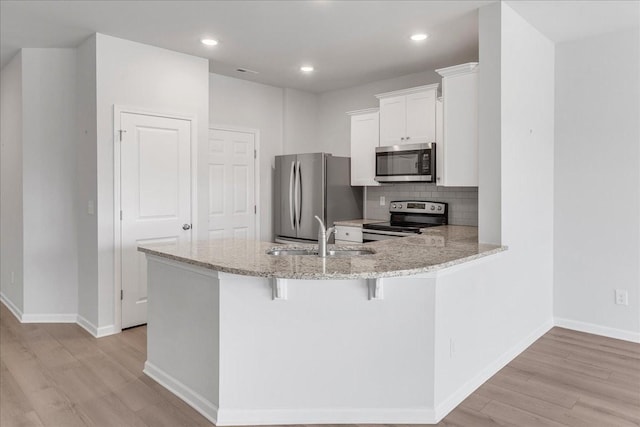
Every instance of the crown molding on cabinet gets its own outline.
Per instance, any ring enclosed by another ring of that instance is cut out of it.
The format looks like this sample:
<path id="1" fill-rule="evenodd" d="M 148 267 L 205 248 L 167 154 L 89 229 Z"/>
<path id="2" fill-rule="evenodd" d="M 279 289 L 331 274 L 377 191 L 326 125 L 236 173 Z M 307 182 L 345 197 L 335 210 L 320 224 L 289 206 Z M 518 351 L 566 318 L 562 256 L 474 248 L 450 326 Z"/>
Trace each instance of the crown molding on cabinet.
<path id="1" fill-rule="evenodd" d="M 422 92 L 427 90 L 438 89 L 441 83 L 436 83 L 434 84 L 426 85 L 414 87 L 406 89 L 383 93 L 375 95 L 378 99 L 390 97 L 394 96 L 405 95 Z"/>
<path id="2" fill-rule="evenodd" d="M 370 108 L 357 110 L 351 111 L 346 112 L 347 115 L 358 115 L 363 114 L 374 113 L 379 111 L 379 108 L 377 107 L 373 108 Z"/>
<path id="3" fill-rule="evenodd" d="M 444 68 L 434 70 L 443 77 L 449 77 L 463 74 L 467 74 L 471 72 L 477 72 L 478 62 L 470 62 L 468 63 L 462 64 Z"/>

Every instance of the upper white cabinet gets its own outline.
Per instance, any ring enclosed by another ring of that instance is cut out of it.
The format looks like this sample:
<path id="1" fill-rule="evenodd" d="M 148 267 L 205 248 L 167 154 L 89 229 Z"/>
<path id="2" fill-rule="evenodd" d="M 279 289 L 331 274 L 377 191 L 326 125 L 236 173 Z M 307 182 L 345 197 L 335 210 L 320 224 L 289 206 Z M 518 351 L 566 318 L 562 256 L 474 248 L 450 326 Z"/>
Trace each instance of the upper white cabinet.
<path id="1" fill-rule="evenodd" d="M 439 83 L 375 95 L 380 101 L 380 145 L 385 146 L 403 144 L 413 144 L 431 142 L 436 141 L 436 102 Z"/>
<path id="2" fill-rule="evenodd" d="M 441 104 L 437 105 L 438 115 L 438 133 L 436 139 L 436 184 L 443 186 L 478 186 L 478 78 L 477 73 L 478 63 L 468 63 L 436 70 L 443 78 Z"/>
<path id="3" fill-rule="evenodd" d="M 375 148 L 379 146 L 379 112 L 378 108 L 361 110 L 348 112 L 351 117 L 351 185 L 356 186 L 378 186 L 380 184 L 374 180 L 375 176 Z"/>

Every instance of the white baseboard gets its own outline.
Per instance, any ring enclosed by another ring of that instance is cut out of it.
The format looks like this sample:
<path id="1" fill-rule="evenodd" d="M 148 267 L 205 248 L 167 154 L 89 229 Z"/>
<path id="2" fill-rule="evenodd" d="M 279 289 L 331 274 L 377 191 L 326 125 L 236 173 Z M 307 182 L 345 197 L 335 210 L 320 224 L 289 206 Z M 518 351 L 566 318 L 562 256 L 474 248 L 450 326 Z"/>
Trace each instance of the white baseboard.
<path id="1" fill-rule="evenodd" d="M 488 365 L 473 378 L 461 387 L 435 408 L 435 424 L 441 420 L 479 387 L 494 375 L 528 347 L 547 332 L 554 326 L 554 321 L 550 319 L 537 328 L 514 346 Z"/>
<path id="2" fill-rule="evenodd" d="M 148 361 L 146 361 L 144 367 L 143 372 L 148 376 L 170 391 L 191 406 L 197 411 L 214 424 L 218 425 L 218 407 L 182 383 Z"/>
<path id="3" fill-rule="evenodd" d="M 40 313 L 36 314 L 25 314 L 2 293 L 0 293 L 0 300 L 21 323 L 76 323 L 92 335 L 97 338 L 119 333 L 120 331 L 116 329 L 115 325 L 109 325 L 98 328 L 85 318 L 75 313 L 55 314 L 57 313 L 44 314 Z"/>
<path id="4" fill-rule="evenodd" d="M 218 426 L 258 425 L 319 424 L 414 424 L 434 424 L 434 410 L 426 408 L 404 408 L 400 409 L 374 408 L 311 408 L 307 409 L 288 409 L 230 410 L 218 409 Z"/>
<path id="5" fill-rule="evenodd" d="M 388 409 L 380 408 L 334 408 L 268 409 L 247 410 L 243 409 L 221 409 L 185 385 L 151 363 L 146 361 L 143 372 L 191 406 L 206 418 L 218 426 L 253 425 L 320 424 L 393 423 L 413 424 L 434 422 L 434 411 L 426 408 Z"/>
<path id="6" fill-rule="evenodd" d="M 21 310 L 10 300 L 4 294 L 0 292 L 0 302 L 2 302 L 16 318 L 18 321 L 22 322 L 22 318 L 23 314 Z"/>
<path id="7" fill-rule="evenodd" d="M 77 315 L 77 324 L 87 331 L 88 332 L 93 336 L 96 337 L 97 335 L 97 327 L 81 315 Z"/>
<path id="8" fill-rule="evenodd" d="M 81 315 L 77 315 L 77 324 L 80 326 L 96 338 L 99 338 L 110 335 L 115 334 L 121 332 L 118 330 L 116 330 L 115 325 L 109 325 L 101 327 L 97 327 Z"/>
<path id="9" fill-rule="evenodd" d="M 97 333 L 94 337 L 99 338 L 115 334 L 121 332 L 121 331 L 116 329 L 115 325 L 111 324 L 113 325 L 108 325 L 97 328 Z"/>
<path id="10" fill-rule="evenodd" d="M 434 410 L 426 408 L 404 408 L 400 409 L 374 408 L 338 408 L 328 409 L 311 408 L 307 409 L 289 409 L 229 410 L 219 409 L 217 426 L 258 425 L 321 424 L 379 424 L 383 423 L 390 424 L 434 424 Z"/>
<path id="11" fill-rule="evenodd" d="M 608 327 L 569 319 L 556 317 L 554 320 L 555 326 L 561 327 L 577 331 L 584 332 L 607 337 L 617 339 L 628 341 L 636 343 L 640 343 L 640 332 L 637 332 Z"/>
<path id="12" fill-rule="evenodd" d="M 21 321 L 23 323 L 77 323 L 77 316 L 75 313 L 61 314 L 41 314 L 43 313 L 33 314 L 23 313 Z"/>

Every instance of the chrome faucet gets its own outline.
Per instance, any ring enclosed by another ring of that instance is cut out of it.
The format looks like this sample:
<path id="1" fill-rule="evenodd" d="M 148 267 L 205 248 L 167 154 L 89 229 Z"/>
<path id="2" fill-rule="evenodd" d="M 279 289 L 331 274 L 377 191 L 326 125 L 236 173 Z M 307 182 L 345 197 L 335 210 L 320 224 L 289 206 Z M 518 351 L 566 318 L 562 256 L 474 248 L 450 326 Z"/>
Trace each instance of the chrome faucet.
<path id="1" fill-rule="evenodd" d="M 321 218 L 317 216 L 314 217 L 317 219 L 320 225 L 318 233 L 318 256 L 324 258 L 327 256 L 327 243 L 331 235 L 331 234 L 335 232 L 335 227 L 326 228 Z"/>

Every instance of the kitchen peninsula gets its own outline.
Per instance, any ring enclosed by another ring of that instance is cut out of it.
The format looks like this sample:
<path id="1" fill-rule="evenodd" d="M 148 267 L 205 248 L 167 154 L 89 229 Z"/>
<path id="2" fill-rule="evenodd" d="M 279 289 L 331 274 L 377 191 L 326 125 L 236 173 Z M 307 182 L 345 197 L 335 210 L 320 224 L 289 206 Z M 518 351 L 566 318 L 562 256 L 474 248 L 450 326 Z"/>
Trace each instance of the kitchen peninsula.
<path id="1" fill-rule="evenodd" d="M 464 315 L 448 308 L 447 294 L 459 292 L 454 282 L 473 276 L 474 266 L 500 256 L 505 247 L 478 244 L 476 227 L 444 226 L 426 229 L 424 234 L 357 246 L 372 250 L 373 254 L 352 257 L 274 256 L 266 252 L 279 245 L 257 241 L 213 240 L 186 244 L 140 246 L 148 261 L 148 353 L 144 371 L 218 425 L 317 423 L 428 423 L 437 421 L 459 402 L 460 393 L 448 393 L 447 380 L 439 366 L 442 357 L 453 357 L 453 345 L 446 328 L 452 316 Z"/>

